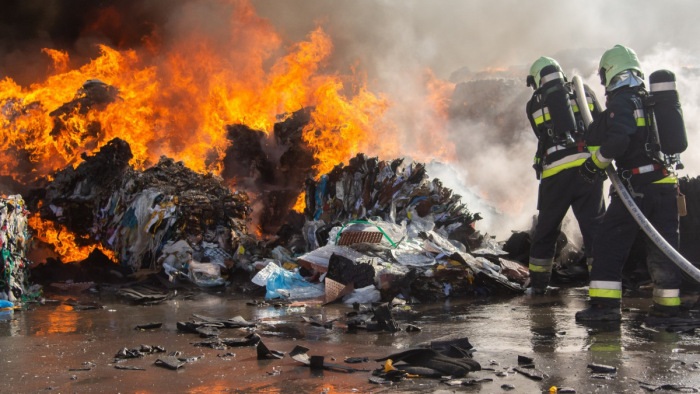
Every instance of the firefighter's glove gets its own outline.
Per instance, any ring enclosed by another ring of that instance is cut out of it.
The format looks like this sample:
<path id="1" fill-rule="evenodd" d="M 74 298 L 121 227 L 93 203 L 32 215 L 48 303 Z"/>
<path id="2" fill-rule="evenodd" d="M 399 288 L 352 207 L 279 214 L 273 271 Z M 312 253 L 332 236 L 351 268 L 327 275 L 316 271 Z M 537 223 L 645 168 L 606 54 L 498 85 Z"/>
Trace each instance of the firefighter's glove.
<path id="1" fill-rule="evenodd" d="M 590 156 L 579 168 L 579 175 L 587 182 L 592 184 L 596 182 L 600 178 L 606 178 L 604 170 L 600 168 L 596 165 Z"/>
<path id="2" fill-rule="evenodd" d="M 543 169 L 541 164 L 537 163 L 533 163 L 532 167 L 535 171 L 537 181 L 541 179 L 541 177 Z"/>

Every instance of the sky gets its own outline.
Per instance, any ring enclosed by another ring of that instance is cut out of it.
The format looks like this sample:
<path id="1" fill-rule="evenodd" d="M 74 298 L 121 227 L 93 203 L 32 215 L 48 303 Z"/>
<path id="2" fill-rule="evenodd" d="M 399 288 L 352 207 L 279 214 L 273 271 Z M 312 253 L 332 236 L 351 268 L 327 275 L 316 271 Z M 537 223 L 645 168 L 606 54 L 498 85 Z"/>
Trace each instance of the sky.
<path id="1" fill-rule="evenodd" d="M 637 52 L 645 72 L 666 68 L 676 72 L 689 138 L 689 150 L 681 156 L 687 167 L 680 175 L 697 176 L 700 172 L 700 155 L 696 154 L 700 140 L 700 64 L 700 26 L 697 22 L 700 2 L 689 0 L 662 1 L 644 0 L 603 1 L 503 0 L 480 1 L 424 0 L 250 0 L 259 17 L 267 19 L 288 46 L 303 39 L 316 27 L 320 25 L 333 41 L 333 52 L 327 68 L 343 74 L 357 68 L 364 72 L 372 89 L 388 96 L 395 102 L 394 117 L 403 131 L 404 154 L 409 157 L 424 130 L 414 98 L 423 89 L 421 76 L 429 69 L 437 79 L 459 83 L 474 78 L 497 78 L 522 83 L 510 88 L 517 100 L 506 98 L 498 109 L 499 116 L 512 117 L 512 130 L 498 130 L 494 139 L 494 126 L 487 121 L 453 123 L 447 131 L 455 142 L 458 159 L 447 166 L 435 165 L 433 175 L 462 194 L 474 210 L 491 212 L 480 225 L 483 231 L 504 238 L 513 230 L 527 229 L 536 213 L 537 182 L 530 167 L 535 148 L 535 140 L 525 116 L 526 92 L 525 77 L 531 63 L 541 56 L 555 57 L 569 76 L 580 75 L 604 103 L 603 89 L 595 73 L 602 52 L 616 44 L 628 45 Z M 76 53 L 87 52 L 88 42 L 82 35 L 95 7 L 114 5 L 128 13 L 125 24 L 145 20 L 162 26 L 165 33 L 178 34 L 182 19 L 213 32 L 229 28 L 218 19 L 220 8 L 235 4 L 237 0 L 124 0 L 120 1 L 80 0 L 10 0 L 0 21 L 0 76 L 11 75 L 22 81 L 21 70 L 26 75 L 38 74 L 41 70 L 26 52 L 38 46 L 67 48 Z M 104 40 L 120 36 L 120 46 L 140 45 L 139 28 L 131 35 L 104 32 Z M 489 99 L 493 92 L 483 91 L 478 99 Z M 495 73 L 483 74 L 484 70 L 501 70 Z"/>

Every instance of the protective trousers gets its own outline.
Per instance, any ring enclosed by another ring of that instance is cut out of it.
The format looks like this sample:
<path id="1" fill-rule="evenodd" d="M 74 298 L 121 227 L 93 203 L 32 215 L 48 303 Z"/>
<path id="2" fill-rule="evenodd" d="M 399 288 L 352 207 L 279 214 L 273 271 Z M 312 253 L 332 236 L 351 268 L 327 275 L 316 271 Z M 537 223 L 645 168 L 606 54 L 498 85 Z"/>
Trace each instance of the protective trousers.
<path id="1" fill-rule="evenodd" d="M 615 307 L 619 306 L 622 292 L 621 278 L 623 266 L 640 228 L 617 194 L 613 194 L 595 240 L 593 251 L 593 263 L 590 275 L 590 304 Z M 657 184 L 653 183 L 636 187 L 635 192 L 643 195 L 635 198 L 635 202 L 646 217 L 665 240 L 677 250 L 679 243 L 679 221 L 676 197 L 678 193 L 676 184 Z M 647 263 L 654 285 L 653 299 L 655 304 L 664 307 L 676 307 L 680 305 L 679 290 L 681 279 L 680 269 L 652 242 L 646 237 Z"/>
<path id="2" fill-rule="evenodd" d="M 592 184 L 585 181 L 578 173 L 580 167 L 576 166 L 562 171 L 552 176 L 542 179 L 540 184 L 538 204 L 539 214 L 531 246 L 529 267 L 532 288 L 546 287 L 550 279 L 557 238 L 561 230 L 562 221 L 571 206 L 581 230 L 586 257 L 590 258 L 594 235 L 605 211 L 603 196 L 603 179 L 601 178 Z"/>

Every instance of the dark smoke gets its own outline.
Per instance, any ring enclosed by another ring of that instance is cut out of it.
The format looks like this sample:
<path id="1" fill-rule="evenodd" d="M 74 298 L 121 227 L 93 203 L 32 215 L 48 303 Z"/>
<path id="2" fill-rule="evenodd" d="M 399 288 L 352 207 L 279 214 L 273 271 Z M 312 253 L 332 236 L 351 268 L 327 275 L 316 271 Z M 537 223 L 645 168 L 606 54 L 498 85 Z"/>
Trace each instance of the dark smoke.
<path id="1" fill-rule="evenodd" d="M 78 65 L 97 55 L 97 43 L 120 49 L 144 46 L 143 38 L 158 35 L 168 20 L 170 10 L 179 8 L 186 2 L 182 0 L 148 0 L 144 1 L 132 0 L 107 1 L 102 0 L 9 0 L 3 2 L 0 14 L 0 77 L 9 76 L 22 86 L 45 79 L 51 63 L 48 57 L 41 54 L 41 48 L 47 48 L 68 51 L 73 61 Z"/>

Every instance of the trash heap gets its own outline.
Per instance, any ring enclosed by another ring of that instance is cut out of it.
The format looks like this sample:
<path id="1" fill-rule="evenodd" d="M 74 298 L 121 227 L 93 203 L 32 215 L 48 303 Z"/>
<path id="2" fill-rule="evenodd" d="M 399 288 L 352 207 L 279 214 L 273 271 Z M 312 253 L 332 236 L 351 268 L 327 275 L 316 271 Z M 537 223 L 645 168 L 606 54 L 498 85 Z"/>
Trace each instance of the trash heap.
<path id="1" fill-rule="evenodd" d="M 208 174 L 199 174 L 185 167 L 183 163 L 164 157 L 154 166 L 142 171 L 133 169 L 128 163 L 132 156 L 129 144 L 118 138 L 107 143 L 93 156 L 83 156 L 84 161 L 74 169 L 70 166 L 56 174 L 54 180 L 46 187 L 40 209 L 41 217 L 64 225 L 86 242 L 99 243 L 116 253 L 120 263 L 134 271 L 144 268 L 163 268 L 171 275 L 175 272 L 184 273 L 194 282 L 203 286 L 224 284 L 219 271 L 231 257 L 236 241 L 247 234 L 246 223 L 250 210 L 248 197 L 245 193 L 233 192 L 224 184 L 221 178 Z"/>
<path id="2" fill-rule="evenodd" d="M 0 251 L 2 259 L 0 266 L 0 299 L 12 302 L 25 299 L 32 296 L 36 289 L 30 287 L 28 266 L 30 262 L 25 257 L 27 246 L 29 240 L 27 224 L 28 211 L 26 209 L 24 199 L 19 195 L 12 195 L 7 197 L 0 197 Z"/>
<path id="3" fill-rule="evenodd" d="M 481 217 L 469 211 L 459 195 L 454 194 L 437 179 L 429 180 L 423 164 L 401 160 L 382 161 L 359 154 L 346 165 L 338 165 L 329 173 L 321 176 L 318 181 L 307 180 L 305 220 L 302 231 L 309 252 L 295 257 L 276 248 L 278 258 L 266 259 L 255 264 L 260 271 L 253 279 L 254 283 L 267 286 L 266 298 L 287 298 L 291 299 L 320 298 L 327 303 L 344 296 L 344 301 L 362 303 L 393 300 L 397 296 L 406 300 L 425 300 L 456 296 L 489 294 L 495 291 L 522 292 L 529 276 L 527 267 L 504 258 L 507 253 L 490 237 L 482 235 L 472 226 Z M 313 283 L 302 283 L 302 277 Z"/>
<path id="4" fill-rule="evenodd" d="M 307 220 L 321 221 L 329 224 L 361 218 L 380 218 L 384 221 L 395 223 L 408 219 L 414 224 L 416 230 L 433 228 L 449 239 L 458 241 L 466 247 L 479 245 L 480 239 L 468 239 L 476 233 L 472 223 L 482 218 L 477 214 L 470 213 L 465 204 L 461 204 L 461 196 L 454 194 L 437 179 L 429 180 L 423 163 L 404 163 L 404 158 L 391 161 L 380 161 L 376 158 L 369 158 L 360 153 L 346 165 L 339 164 L 328 174 L 321 176 L 319 182 L 308 180 L 306 186 L 306 208 L 305 213 Z M 319 240 L 311 238 L 315 246 L 320 246 Z"/>

